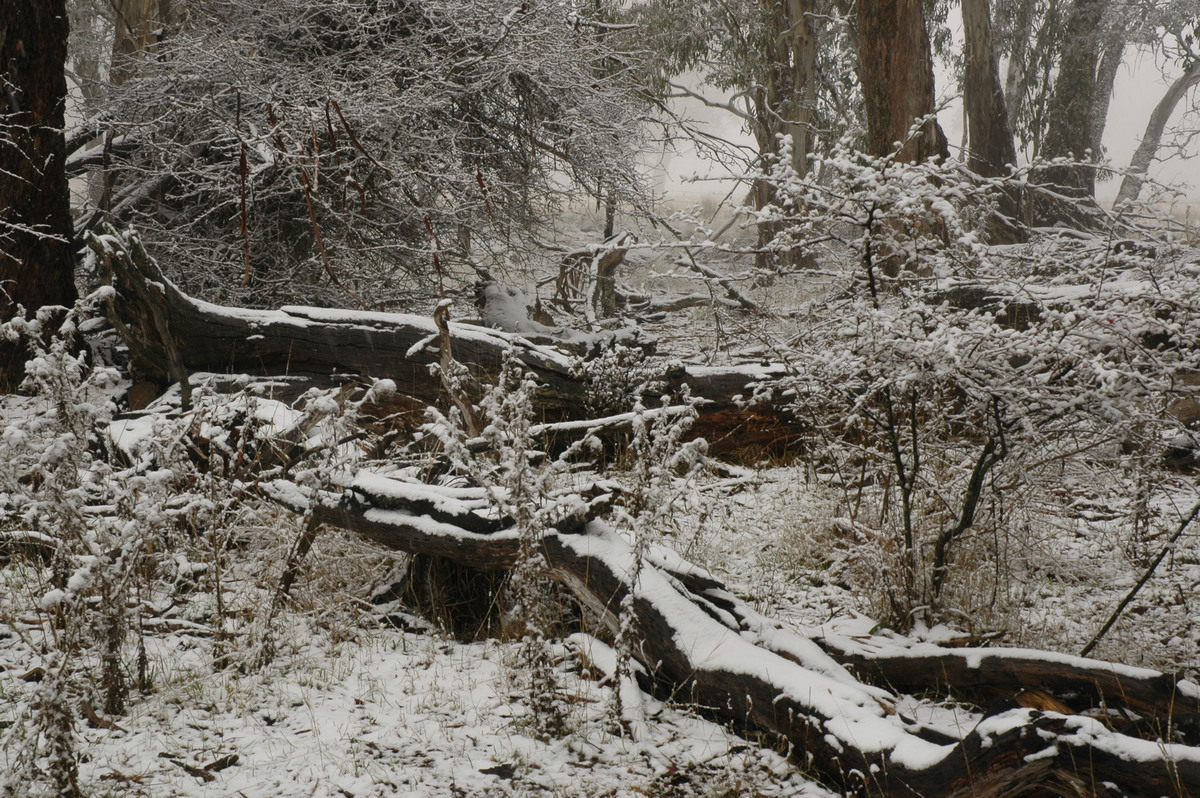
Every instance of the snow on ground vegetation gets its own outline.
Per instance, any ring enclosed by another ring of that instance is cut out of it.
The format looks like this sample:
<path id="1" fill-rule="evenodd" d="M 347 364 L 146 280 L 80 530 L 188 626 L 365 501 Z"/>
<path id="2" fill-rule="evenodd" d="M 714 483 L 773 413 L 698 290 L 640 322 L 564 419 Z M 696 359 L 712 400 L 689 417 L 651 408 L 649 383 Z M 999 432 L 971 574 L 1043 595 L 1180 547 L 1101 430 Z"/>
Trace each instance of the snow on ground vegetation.
<path id="1" fill-rule="evenodd" d="M 531 680 L 521 641 L 460 642 L 393 605 L 372 605 L 369 597 L 394 583 L 404 561 L 331 530 L 309 539 L 302 518 L 263 505 L 251 496 L 244 472 L 216 474 L 195 467 L 184 432 L 234 463 L 253 458 L 252 441 L 232 428 L 277 432 L 304 419 L 304 412 L 247 395 L 210 405 L 192 421 L 146 416 L 115 419 L 120 375 L 86 372 L 67 347 L 45 352 L 35 372 L 45 379 L 43 398 L 4 397 L 0 501 L 0 770 L 11 793 L 22 778 L 28 794 L 54 795 L 52 771 L 63 746 L 73 745 L 79 783 L 89 795 L 241 796 L 821 796 L 830 794 L 752 733 L 740 738 L 684 706 L 648 702 L 642 724 L 618 723 L 603 645 L 592 646 L 583 620 L 557 630 L 548 646 L 549 682 Z M 1081 463 L 1065 460 L 1004 502 L 992 501 L 989 519 L 957 541 L 945 589 L 934 608 L 903 605 L 895 577 L 898 538 L 883 471 L 854 479 L 818 460 L 785 456 L 715 469 L 674 485 L 672 511 L 653 516 L 652 539 L 714 572 L 765 614 L 782 619 L 812 638 L 880 632 L 883 621 L 934 644 L 963 639 L 1077 654 L 1141 577 L 1197 499 L 1193 473 L 1148 469 L 1113 443 Z M 1181 536 L 1093 655 L 1196 676 L 1200 661 L 1200 536 L 1193 530 Z M 758 291 L 769 314 L 747 317 L 714 305 L 643 325 L 660 339 L 660 354 L 698 364 L 779 359 L 805 331 L 799 306 L 837 282 L 837 274 L 780 277 Z M 976 708 L 905 696 L 903 712 L 957 738 L 980 719 Z M 351 453 L 321 443 L 346 438 L 336 419 L 312 423 L 306 451 L 334 450 L 308 476 L 329 481 Z M 965 438 L 944 444 L 929 507 L 964 480 L 961 454 L 977 441 Z M 635 255 L 640 287 L 689 283 L 694 278 Z M 59 538 L 71 541 L 74 571 L 59 573 L 44 544 Z M 279 589 L 300 545 L 313 545 L 288 596 Z M 104 683 L 114 667 L 132 678 L 125 696 Z M 40 709 L 58 706 L 76 738 Z M 555 706 L 553 727 L 534 710 L 548 700 Z"/>

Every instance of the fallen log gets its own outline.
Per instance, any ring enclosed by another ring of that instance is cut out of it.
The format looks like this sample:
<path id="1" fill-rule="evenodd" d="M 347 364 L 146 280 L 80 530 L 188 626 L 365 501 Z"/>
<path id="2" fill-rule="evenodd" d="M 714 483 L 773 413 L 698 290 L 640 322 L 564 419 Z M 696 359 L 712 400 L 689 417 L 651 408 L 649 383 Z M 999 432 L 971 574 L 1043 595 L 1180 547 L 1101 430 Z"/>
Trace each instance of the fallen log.
<path id="1" fill-rule="evenodd" d="M 637 643 L 633 655 L 653 675 L 655 692 L 691 702 L 738 728 L 748 725 L 783 737 L 797 760 L 812 766 L 844 794 L 894 796 L 1016 795 L 1023 794 L 1200 795 L 1200 749 L 1164 738 L 1143 739 L 1111 730 L 1101 718 L 1026 708 L 1000 708 L 959 739 L 934 736 L 897 710 L 897 696 L 888 689 L 864 683 L 851 673 L 875 665 L 891 675 L 904 674 L 902 690 L 919 692 L 982 686 L 985 678 L 997 679 L 987 689 L 994 696 L 1032 682 L 1079 707 L 1088 700 L 1086 686 L 1094 687 L 1092 701 L 1107 709 L 1188 714 L 1200 711 L 1200 686 L 1177 677 L 1080 658 L 993 649 L 948 651 L 899 643 L 881 636 L 835 641 L 809 639 L 761 616 L 707 572 L 660 548 L 638 574 L 631 601 Z M 509 569 L 517 560 L 520 542 L 512 521 L 491 511 L 483 489 L 434 487 L 363 471 L 351 479 L 343 493 L 309 493 L 310 507 L 295 504 L 300 489 L 288 482 L 264 486 L 296 509 L 311 509 L 314 519 L 350 530 L 389 548 L 446 557 L 476 569 Z M 595 500 L 583 514 L 570 516 L 544 534 L 540 549 L 550 575 L 565 585 L 613 631 L 620 625 L 617 613 L 630 589 L 635 554 L 622 536 L 594 515 Z M 1169 728 L 1173 716 L 1161 713 L 1157 729 Z M 1048 678 L 1038 681 L 1037 662 L 1045 664 Z"/>
<path id="2" fill-rule="evenodd" d="M 397 395 L 430 405 L 448 405 L 444 385 L 429 369 L 439 361 L 439 331 L 432 318 L 409 314 L 354 311 L 289 306 L 274 311 L 226 308 L 189 297 L 165 278 L 133 233 L 120 235 L 113 231 L 89 238 L 89 245 L 116 289 L 106 315 L 128 345 L 137 368 L 162 383 L 181 382 L 187 399 L 187 373 L 202 372 L 293 377 L 326 386 L 355 380 L 388 379 L 394 382 Z M 764 453 L 783 451 L 796 440 L 801 428 L 786 398 L 766 393 L 750 404 L 757 390 L 787 373 L 783 366 L 751 365 L 715 368 L 664 366 L 659 382 L 660 392 L 678 396 L 686 389 L 700 403 L 691 435 L 708 439 L 711 451 L 722 455 L 751 449 Z M 512 350 L 538 383 L 535 411 L 547 423 L 587 419 L 587 382 L 572 371 L 573 358 L 554 348 L 534 344 L 522 336 L 478 326 L 451 322 L 449 327 L 454 359 L 466 366 L 477 383 L 487 384 L 498 374 L 506 353 Z M 647 404 L 657 404 L 658 396 L 646 397 Z"/>

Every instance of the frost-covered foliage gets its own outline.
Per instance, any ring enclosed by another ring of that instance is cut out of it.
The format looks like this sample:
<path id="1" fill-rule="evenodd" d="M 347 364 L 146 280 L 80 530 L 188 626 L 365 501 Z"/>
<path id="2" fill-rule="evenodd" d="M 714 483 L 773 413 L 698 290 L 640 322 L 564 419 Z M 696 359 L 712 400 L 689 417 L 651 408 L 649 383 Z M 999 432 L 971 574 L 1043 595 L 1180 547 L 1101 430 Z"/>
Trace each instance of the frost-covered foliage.
<path id="1" fill-rule="evenodd" d="M 82 305 L 65 319 L 57 336 L 43 342 L 61 308 L 44 308 L 32 322 L 18 318 L 4 325 L 3 335 L 28 342 L 33 354 L 26 366 L 25 388 L 34 394 L 25 414 L 9 420 L 0 436 L 0 527 L 10 548 L 24 545 L 38 552 L 43 564 L 36 608 L 45 616 L 37 635 L 42 674 L 38 692 L 13 721 L 2 742 L 9 766 L 0 787 L 6 796 L 37 794 L 41 788 L 66 796 L 78 795 L 74 726 L 78 702 L 92 700 L 80 675 L 85 651 L 96 651 L 97 673 L 93 682 L 106 712 L 122 712 L 128 686 L 119 660 L 129 627 L 128 606 L 145 528 L 128 494 L 121 495 L 110 469 L 96 459 L 96 449 L 102 446 L 96 429 L 110 420 L 116 408 L 111 399 L 120 377 L 111 369 L 89 369 L 86 355 L 75 348 L 77 325 L 83 313 Z"/>
<path id="2" fill-rule="evenodd" d="M 262 660 L 261 649 L 289 636 L 271 628 L 274 591 L 254 580 L 279 583 L 279 550 L 296 522 L 277 518 L 247 491 L 257 468 L 291 466 L 298 485 L 329 484 L 332 459 L 344 465 L 351 457 L 342 445 L 342 405 L 330 396 L 312 397 L 306 413 L 249 394 L 222 398 L 200 385 L 189 412 L 117 417 L 116 403 L 124 384 L 117 370 L 92 363 L 96 356 L 80 347 L 79 327 L 96 325 L 88 307 L 105 293 L 75 307 L 52 338 L 44 331 L 61 313 L 49 308 L 31 322 L 18 318 L 5 325 L 3 333 L 25 340 L 31 351 L 23 397 L 6 397 L 7 412 L 0 438 L 0 613 L 26 653 L 23 682 L 6 683 L 0 742 L 0 794 L 7 796 L 78 795 L 78 729 L 83 720 L 105 729 L 124 713 L 131 699 L 155 688 L 156 676 L 168 667 L 154 655 L 157 634 L 180 629 L 206 638 L 209 668 L 250 668 Z"/>
<path id="3" fill-rule="evenodd" d="M 365 2 L 358 0 L 283 0 L 266 4 L 216 0 L 188 6 L 184 22 L 167 30 L 154 59 L 139 60 L 132 79 L 111 88 L 105 115 L 117 138 L 111 159 L 112 212 L 120 221 L 137 223 L 154 255 L 182 287 L 193 295 L 256 304 L 289 300 L 320 304 L 353 305 L 352 294 L 377 307 L 409 307 L 469 255 L 485 262 L 514 243 L 510 234 L 542 226 L 561 199 L 601 190 L 621 201 L 641 194 L 636 170 L 641 108 L 632 86 L 634 52 L 616 53 L 577 4 L 444 0 Z"/>
<path id="4" fill-rule="evenodd" d="M 545 659 L 554 628 L 560 626 L 564 608 L 553 601 L 540 545 L 548 530 L 595 514 L 579 491 L 574 474 L 593 468 L 602 444 L 588 434 L 555 457 L 547 457 L 533 433 L 532 395 L 537 386 L 511 352 L 494 386 L 489 389 L 476 410 L 481 430 L 477 440 L 469 440 L 457 410 L 448 417 L 431 408 L 429 427 L 458 471 L 486 489 L 498 512 L 512 519 L 520 542 L 520 555 L 509 580 L 508 631 L 522 639 L 521 667 L 525 669 L 531 704 L 542 734 L 561 733 L 565 714 L 552 663 Z M 705 462 L 706 442 L 684 440 L 697 414 L 690 402 L 673 408 L 664 396 L 662 407 L 649 412 L 638 397 L 647 389 L 645 380 L 630 384 L 630 372 L 617 377 L 610 373 L 617 358 L 609 358 L 606 365 L 588 373 L 611 403 L 632 404 L 628 442 L 621 455 L 624 467 L 607 469 L 608 480 L 594 483 L 592 488 L 607 488 L 609 495 L 603 498 L 615 528 L 632 542 L 635 563 L 628 578 L 633 585 L 652 547 L 686 504 L 696 477 Z M 632 679 L 632 648 L 637 644 L 630 591 L 618 610 L 612 674 L 617 686 Z M 631 727 L 643 723 L 634 706 L 625 706 L 619 686 L 613 693 L 615 718 Z"/>
<path id="5" fill-rule="evenodd" d="M 544 739 L 561 734 L 569 717 L 548 643 L 554 626 L 561 621 L 562 607 L 550 598 L 555 594 L 549 583 L 540 545 L 547 531 L 585 509 L 585 500 L 574 491 L 570 475 L 574 458 L 596 447 L 596 440 L 586 437 L 557 458 L 544 458 L 532 434 L 534 379 L 525 373 L 515 352 L 508 352 L 495 385 L 488 390 L 476 408 L 465 406 L 479 427 L 480 453 L 468 437 L 462 411 L 456 410 L 449 416 L 429 408 L 429 431 L 436 436 L 456 469 L 473 483 L 485 488 L 498 513 L 513 520 L 519 543 L 519 555 L 508 579 L 505 613 L 505 633 L 522 642 L 517 659 L 531 709 L 531 728 Z"/>
<path id="6" fill-rule="evenodd" d="M 585 405 L 590 416 L 596 418 L 611 414 L 627 412 L 641 396 L 655 391 L 657 382 L 660 377 L 660 369 L 650 361 L 641 349 L 615 344 L 594 357 L 577 359 L 572 366 L 572 375 L 581 379 L 584 384 L 584 397 Z"/>
<path id="7" fill-rule="evenodd" d="M 977 230 L 991 203 L 988 194 L 949 165 L 909 164 L 845 154 L 818 161 L 823 181 L 800 180 L 783 168 L 774 176 L 790 199 L 773 213 L 791 226 L 781 246 L 817 246 L 851 265 L 803 309 L 801 331 L 786 354 L 798 373 L 781 387 L 795 393 L 797 411 L 812 424 L 806 440 L 818 472 L 842 487 L 845 524 L 861 544 L 863 575 L 883 580 L 880 612 L 903 627 L 951 609 L 970 612 L 1004 592 L 1003 551 L 1026 546 L 1033 509 L 1064 481 L 1115 468 L 1135 481 L 1164 466 L 1168 446 L 1188 449 L 1181 411 L 1194 401 L 1193 376 L 1200 363 L 1200 266 L 1169 245 L 1152 247 L 1056 244 L 1018 259 L 980 244 Z M 966 577 L 986 567 L 997 574 L 991 590 Z"/>

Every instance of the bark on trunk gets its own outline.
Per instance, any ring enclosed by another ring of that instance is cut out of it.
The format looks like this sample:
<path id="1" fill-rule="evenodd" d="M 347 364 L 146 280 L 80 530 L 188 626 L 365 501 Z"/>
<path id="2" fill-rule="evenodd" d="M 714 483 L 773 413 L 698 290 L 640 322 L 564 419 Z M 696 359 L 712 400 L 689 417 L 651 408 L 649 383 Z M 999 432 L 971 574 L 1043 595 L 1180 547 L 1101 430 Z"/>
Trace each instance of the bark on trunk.
<path id="1" fill-rule="evenodd" d="M 1107 126 L 1107 120 L 1114 92 L 1115 80 L 1123 61 L 1127 43 L 1124 31 L 1115 26 L 1103 32 L 1098 58 L 1096 82 L 1093 98 L 1091 137 L 1093 150 L 1098 154 L 1103 153 L 1103 136 Z"/>
<path id="2" fill-rule="evenodd" d="M 115 85 L 122 84 L 136 75 L 138 62 L 150 56 L 164 38 L 166 27 L 174 22 L 176 4 L 170 0 L 113 0 L 114 26 L 110 74 L 110 82 Z"/>
<path id="3" fill-rule="evenodd" d="M 969 143 L 968 165 L 975 173 L 988 177 L 1005 176 L 1016 162 L 1016 153 L 1007 113 L 994 46 L 989 0 L 963 0 L 962 9 L 965 39 L 965 61 L 964 102 L 968 121 Z"/>
<path id="4" fill-rule="evenodd" d="M 1125 202 L 1137 201 L 1147 172 L 1160 146 L 1166 126 L 1179 103 L 1186 95 L 1189 90 L 1200 83 L 1200 59 L 1191 65 L 1181 76 L 1174 81 L 1152 112 L 1143 135 L 1120 187 L 1114 206 L 1118 206 Z"/>
<path id="5" fill-rule="evenodd" d="M 292 307 L 271 311 L 224 308 L 189 298 L 165 278 L 135 239 L 107 235 L 92 239 L 91 245 L 117 285 L 118 297 L 110 306 L 109 317 L 128 344 L 137 366 L 152 378 L 186 385 L 189 372 L 204 372 L 288 376 L 326 385 L 366 378 L 392 379 L 399 394 L 426 404 L 446 404 L 448 399 L 440 379 L 429 371 L 439 361 L 438 330 L 432 318 L 413 315 Z M 717 368 L 670 368 L 661 375 L 662 392 L 678 397 L 684 388 L 701 401 L 692 434 L 706 438 L 715 453 L 731 454 L 746 450 L 782 453 L 795 441 L 801 429 L 785 397 L 746 404 L 758 385 L 787 374 L 782 367 L 749 366 Z M 467 366 L 477 383 L 492 383 L 510 347 L 539 382 L 535 411 L 546 422 L 588 421 L 588 385 L 572 371 L 573 359 L 551 348 L 530 343 L 521 336 L 467 324 L 450 323 L 454 358 Z M 585 433 L 587 425 L 567 425 L 550 431 L 563 436 Z"/>
<path id="6" fill-rule="evenodd" d="M 860 79 L 863 89 L 867 122 L 867 151 L 876 156 L 885 156 L 895 151 L 897 142 L 901 143 L 898 159 L 906 161 L 921 161 L 935 157 L 948 157 L 948 143 L 936 119 L 928 118 L 910 140 L 909 132 L 917 120 L 935 113 L 935 99 L 931 48 L 921 0 L 875 0 L 857 4 Z"/>
<path id="7" fill-rule="evenodd" d="M 66 95 L 65 65 L 68 28 L 65 0 L 9 0 L 0 13 L 0 68 L 4 84 L 0 99 L 0 241 L 0 321 L 13 318 L 19 305 L 31 311 L 47 305 L 71 305 L 78 295 L 73 281 L 74 260 L 68 186 L 65 174 L 64 110 Z M 0 389 L 15 387 L 23 376 L 25 357 L 23 346 L 4 341 L 0 345 Z"/>
<path id="8" fill-rule="evenodd" d="M 1105 4 L 1105 0 L 1075 0 L 1066 22 L 1066 33 L 1058 74 L 1048 106 L 1048 128 L 1041 154 L 1048 159 L 1069 158 L 1084 163 L 1049 167 L 1043 171 L 1042 180 L 1055 186 L 1057 192 L 1076 199 L 1093 199 L 1095 194 L 1095 171 L 1089 164 L 1098 158 L 1098 143 L 1093 139 L 1095 104 L 1101 44 L 1100 28 Z"/>
<path id="9" fill-rule="evenodd" d="M 1200 687 L 1174 676 L 1086 659 L 1017 650 L 983 649 L 947 651 L 925 643 L 903 648 L 896 639 L 870 636 L 805 638 L 758 614 L 706 572 L 674 556 L 656 555 L 641 570 L 633 596 L 634 656 L 651 673 L 658 693 L 690 701 L 739 728 L 745 724 L 784 737 L 798 761 L 812 764 L 828 783 L 849 795 L 928 796 L 1047 794 L 1086 794 L 1092 784 L 1110 783 L 1117 794 L 1192 794 L 1200 785 L 1200 748 L 1155 739 L 1153 743 L 1113 731 L 1098 719 L 1070 713 L 1083 709 L 1108 711 L 1133 710 L 1180 730 L 1188 727 L 1200 709 Z M 389 548 L 447 557 L 474 569 L 508 569 L 516 562 L 520 540 L 511 520 L 479 513 L 483 490 L 438 488 L 363 473 L 348 484 L 343 496 L 312 494 L 315 519 L 348 529 Z M 620 625 L 612 610 L 623 605 L 635 556 L 625 540 L 604 523 L 573 516 L 547 532 L 540 547 L 550 575 L 565 585 L 613 631 Z M 931 732 L 897 711 L 895 694 L 860 682 L 841 662 L 864 675 L 915 692 L 965 689 L 1007 700 L 960 740 Z M 294 503 L 298 490 L 290 482 L 274 492 Z"/>
<path id="10" fill-rule="evenodd" d="M 788 134 L 792 141 L 790 165 L 799 176 L 806 175 L 813 142 L 812 122 L 816 103 L 817 83 L 816 64 L 818 42 L 811 15 L 814 11 L 812 0 L 761 0 L 769 30 L 766 60 L 768 66 L 766 83 L 754 91 L 753 132 L 764 172 L 769 170 L 771 161 L 779 154 L 779 136 Z M 783 228 L 777 223 L 759 223 L 756 266 L 767 271 L 798 267 L 807 262 L 802 252 L 776 252 L 771 245 Z M 776 201 L 776 187 L 768 180 L 757 179 L 751 192 L 755 210 L 760 210 Z"/>
<path id="11" fill-rule="evenodd" d="M 965 46 L 964 108 L 967 118 L 968 140 L 968 167 L 977 174 L 987 177 L 1003 177 L 1009 174 L 1017 159 L 996 57 L 989 0 L 962 0 Z M 1024 240 L 1023 230 L 1012 223 L 1024 221 L 1023 195 L 1017 187 L 1011 186 L 999 193 L 999 212 L 1008 219 L 995 219 L 988 227 L 988 236 L 995 243 L 1014 243 Z"/>

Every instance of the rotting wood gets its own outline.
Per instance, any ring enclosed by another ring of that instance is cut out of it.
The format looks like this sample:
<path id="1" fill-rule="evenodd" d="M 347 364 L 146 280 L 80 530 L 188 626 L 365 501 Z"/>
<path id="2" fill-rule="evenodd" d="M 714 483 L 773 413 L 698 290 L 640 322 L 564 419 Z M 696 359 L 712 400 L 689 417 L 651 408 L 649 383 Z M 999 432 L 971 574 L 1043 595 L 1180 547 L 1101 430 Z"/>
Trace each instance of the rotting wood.
<path id="1" fill-rule="evenodd" d="M 375 378 L 393 380 L 398 395 L 431 405 L 448 404 L 442 380 L 431 373 L 430 366 L 440 362 L 438 325 L 428 317 L 409 314 L 347 311 L 291 306 L 272 311 L 222 307 L 190 298 L 165 278 L 135 237 L 111 232 L 91 239 L 91 246 L 116 288 L 116 296 L 108 305 L 108 317 L 129 346 L 137 368 L 160 381 L 186 383 L 187 373 L 200 372 L 299 377 L 321 386 Z M 803 428 L 784 398 L 765 392 L 760 401 L 749 402 L 756 390 L 788 374 L 783 365 L 752 365 L 721 367 L 670 366 L 659 379 L 660 392 L 678 397 L 685 391 L 699 403 L 692 434 L 706 439 L 713 454 L 733 454 L 747 450 L 780 455 L 793 447 Z M 539 419 L 549 423 L 587 419 L 587 384 L 572 372 L 573 358 L 552 348 L 531 343 L 522 336 L 449 321 L 455 360 L 465 365 L 476 382 L 487 385 L 498 374 L 506 352 L 511 350 L 539 384 L 534 400 Z M 657 404 L 657 396 L 647 396 L 646 404 Z"/>

